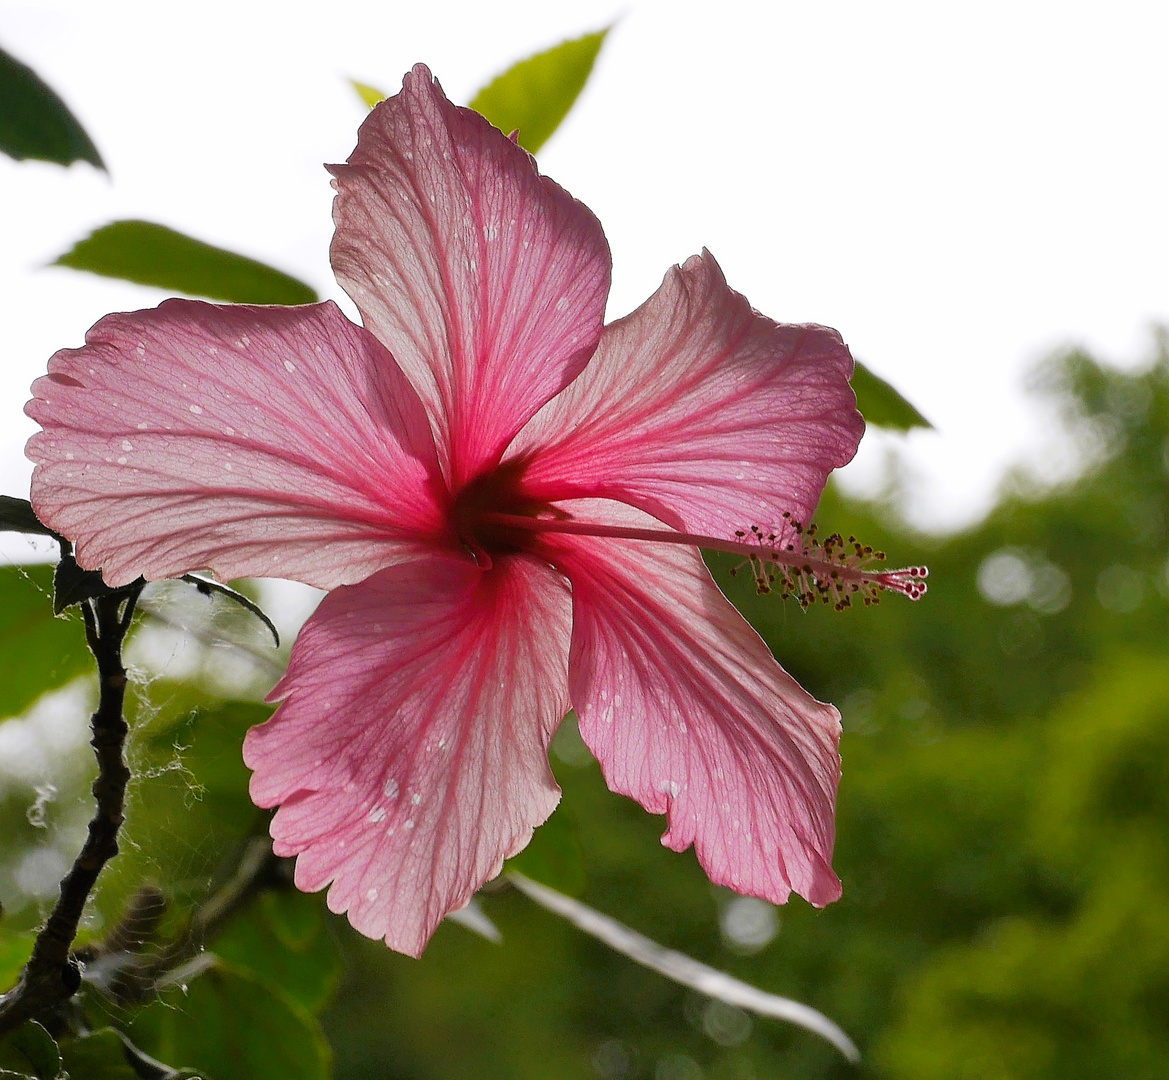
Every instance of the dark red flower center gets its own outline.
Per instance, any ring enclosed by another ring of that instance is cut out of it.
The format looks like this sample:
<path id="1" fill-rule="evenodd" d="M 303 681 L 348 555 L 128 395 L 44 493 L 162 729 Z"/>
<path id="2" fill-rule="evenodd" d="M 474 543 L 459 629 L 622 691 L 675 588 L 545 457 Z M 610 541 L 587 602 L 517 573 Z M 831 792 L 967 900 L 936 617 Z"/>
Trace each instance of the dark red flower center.
<path id="1" fill-rule="evenodd" d="M 451 510 L 451 523 L 461 543 L 481 562 L 530 548 L 534 537 L 533 531 L 499 521 L 500 517 L 531 518 L 556 514 L 554 508 L 548 503 L 532 499 L 524 490 L 523 481 L 527 463 L 517 460 L 506 463 L 480 475 L 465 485 L 454 498 Z"/>

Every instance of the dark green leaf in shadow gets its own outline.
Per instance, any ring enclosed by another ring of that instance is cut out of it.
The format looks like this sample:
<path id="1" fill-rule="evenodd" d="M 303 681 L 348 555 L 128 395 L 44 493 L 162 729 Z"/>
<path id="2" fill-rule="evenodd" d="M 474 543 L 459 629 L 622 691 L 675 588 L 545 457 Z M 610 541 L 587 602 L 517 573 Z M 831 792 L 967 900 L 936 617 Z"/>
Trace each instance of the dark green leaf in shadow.
<path id="1" fill-rule="evenodd" d="M 546 823 L 536 829 L 528 846 L 505 864 L 504 872 L 516 870 L 531 878 L 572 896 L 581 896 L 587 885 L 584 857 L 579 838 L 577 824 L 569 809 L 563 801 Z"/>
<path id="2" fill-rule="evenodd" d="M 314 303 L 318 298 L 314 290 L 302 282 L 263 263 L 205 243 L 161 225 L 139 220 L 116 221 L 99 229 L 57 259 L 54 264 L 168 290 L 235 303 L 291 305 Z"/>
<path id="3" fill-rule="evenodd" d="M 518 143 L 532 153 L 536 152 L 554 132 L 571 108 L 589 78 L 596 58 L 608 32 L 608 28 L 566 42 L 517 63 L 478 92 L 470 106 L 507 134 L 519 130 Z"/>
<path id="4" fill-rule="evenodd" d="M 0 531 L 7 531 L 50 536 L 55 534 L 38 520 L 32 510 L 31 505 L 27 500 L 0 494 Z"/>
<path id="5" fill-rule="evenodd" d="M 105 166 L 93 142 L 61 99 L 32 69 L 0 48 L 0 150 L 17 160 L 34 159 L 66 165 L 82 159 L 104 170 Z"/>
<path id="6" fill-rule="evenodd" d="M 908 431 L 914 428 L 932 429 L 933 425 L 889 383 L 875 375 L 861 363 L 856 362 L 851 384 L 857 398 L 857 407 L 869 425 L 901 431 Z"/>
<path id="7" fill-rule="evenodd" d="M 64 1067 L 71 1079 L 80 1078 L 87 1080 L 141 1080 L 128 1063 L 122 1038 L 113 1029 L 105 1028 L 78 1039 L 62 1041 L 61 1054 Z"/>
<path id="8" fill-rule="evenodd" d="M 59 687 L 93 668 L 93 661 L 85 642 L 84 631 L 79 620 L 54 617 L 52 596 L 54 569 L 50 564 L 25 567 L 0 567 L 0 672 L 0 717 L 17 715 L 47 691 Z"/>
<path id="9" fill-rule="evenodd" d="M 44 1027 L 34 1021 L 27 1021 L 5 1036 L 0 1037 L 0 1076 L 5 1071 L 36 1078 L 40 1080 L 56 1080 L 61 1068 L 61 1059 L 56 1042 Z"/>
<path id="10" fill-rule="evenodd" d="M 177 988 L 165 993 L 163 999 L 142 1010 L 127 1030 L 134 1044 L 160 1060 L 188 1068 L 202 1069 L 217 1080 L 328 1080 L 332 1055 L 319 1025 L 307 1010 L 243 972 L 219 963 L 192 981 L 185 992 Z"/>
<path id="11" fill-rule="evenodd" d="M 307 895 L 290 889 L 262 893 L 247 912 L 233 920 L 224 933 L 210 943 L 211 949 L 236 969 L 247 971 L 264 984 L 280 989 L 289 999 L 313 1013 L 319 1012 L 327 1003 L 338 983 L 341 972 L 341 957 L 320 895 Z"/>

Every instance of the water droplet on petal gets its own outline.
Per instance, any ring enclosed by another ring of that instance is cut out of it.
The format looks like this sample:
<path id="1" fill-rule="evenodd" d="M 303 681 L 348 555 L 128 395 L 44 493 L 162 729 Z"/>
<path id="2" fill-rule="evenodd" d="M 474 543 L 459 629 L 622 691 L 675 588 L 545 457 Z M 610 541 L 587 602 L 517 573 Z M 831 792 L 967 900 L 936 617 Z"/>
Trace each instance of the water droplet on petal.
<path id="1" fill-rule="evenodd" d="M 386 779 L 383 791 L 385 795 L 388 799 L 397 799 L 400 789 L 397 780 L 393 778 Z"/>
<path id="2" fill-rule="evenodd" d="M 378 888 L 369 888 L 365 895 L 366 899 L 371 902 L 376 900 L 378 896 Z"/>
<path id="3" fill-rule="evenodd" d="M 381 806 L 376 806 L 369 811 L 368 819 L 371 823 L 375 824 L 379 823 L 386 818 L 387 812 L 385 808 Z"/>
<path id="4" fill-rule="evenodd" d="M 203 413 L 203 409 L 199 406 L 195 404 L 191 404 L 189 407 L 189 411 L 193 414 L 197 415 L 201 415 Z"/>
<path id="5" fill-rule="evenodd" d="M 284 362 L 284 366 L 286 370 L 290 373 L 295 372 L 296 368 L 295 364 L 290 360 L 286 359 Z"/>

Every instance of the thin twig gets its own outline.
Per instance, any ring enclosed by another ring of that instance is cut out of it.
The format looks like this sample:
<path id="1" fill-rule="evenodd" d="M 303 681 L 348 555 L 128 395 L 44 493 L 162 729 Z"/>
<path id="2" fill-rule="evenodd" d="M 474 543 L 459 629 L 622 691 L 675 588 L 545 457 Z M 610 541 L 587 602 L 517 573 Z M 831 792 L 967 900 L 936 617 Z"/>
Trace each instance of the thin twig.
<path id="1" fill-rule="evenodd" d="M 679 984 L 731 1005 L 795 1024 L 822 1037 L 833 1045 L 854 1065 L 860 1061 L 860 1051 L 840 1026 L 810 1006 L 757 988 L 674 950 L 665 947 L 612 918 L 574 899 L 512 871 L 508 876 L 509 882 L 530 899 L 558 915 L 621 954 Z"/>
<path id="2" fill-rule="evenodd" d="M 92 744 L 98 764 L 98 774 L 91 788 L 97 805 L 84 845 L 60 886 L 60 895 L 52 914 L 37 936 L 33 950 L 16 987 L 0 998 L 0 1035 L 72 997 L 80 985 L 81 971 L 71 952 L 85 905 L 104 865 L 118 853 L 118 833 L 124 819 L 125 791 L 130 775 L 122 753 L 128 728 L 122 712 L 127 679 L 120 652 L 142 587 L 136 584 L 81 602 L 87 640 L 97 662 L 100 687 L 99 705 L 91 718 Z"/>

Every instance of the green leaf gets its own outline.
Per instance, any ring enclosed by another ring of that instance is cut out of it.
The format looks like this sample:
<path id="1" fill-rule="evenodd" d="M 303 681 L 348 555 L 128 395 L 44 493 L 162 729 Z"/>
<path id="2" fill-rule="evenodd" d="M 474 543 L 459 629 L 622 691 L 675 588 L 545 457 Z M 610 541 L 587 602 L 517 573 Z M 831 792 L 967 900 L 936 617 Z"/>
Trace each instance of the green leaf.
<path id="1" fill-rule="evenodd" d="M 128 1046 L 123 1036 L 113 1028 L 104 1028 L 77 1039 L 62 1041 L 60 1048 L 63 1065 L 72 1080 L 140 1080 L 144 1076 L 164 1077 L 168 1080 L 184 1075 L 184 1071 L 175 1070 L 141 1053 L 136 1047 Z M 146 1068 L 143 1072 L 136 1071 L 130 1063 L 131 1056 Z"/>
<path id="2" fill-rule="evenodd" d="M 908 431 L 914 428 L 932 429 L 933 425 L 889 383 L 875 375 L 861 363 L 856 362 L 851 384 L 857 398 L 857 407 L 869 425 L 901 431 Z"/>
<path id="3" fill-rule="evenodd" d="M 579 839 L 577 823 L 563 801 L 546 823 L 535 830 L 532 840 L 526 848 L 507 862 L 503 871 L 516 870 L 535 880 L 573 896 L 580 896 L 585 890 L 587 882 L 583 853 Z"/>
<path id="4" fill-rule="evenodd" d="M 589 78 L 596 58 L 608 32 L 607 28 L 564 43 L 519 62 L 481 89 L 472 101 L 471 106 L 504 132 L 519 131 L 519 144 L 532 153 L 536 152 L 554 132 L 571 108 Z"/>
<path id="5" fill-rule="evenodd" d="M 354 80 L 350 80 L 351 85 L 368 108 L 372 109 L 376 105 L 387 97 L 385 93 L 367 84 Z"/>
<path id="6" fill-rule="evenodd" d="M 100 228 L 57 259 L 54 264 L 168 290 L 235 303 L 294 305 L 317 302 L 317 294 L 308 285 L 263 263 L 199 241 L 164 226 L 140 220 L 118 221 Z"/>
<path id="7" fill-rule="evenodd" d="M 61 99 L 32 69 L 0 49 L 0 150 L 17 160 L 34 159 L 66 165 L 82 159 L 104 170 L 105 166 L 93 142 Z"/>
<path id="8" fill-rule="evenodd" d="M 54 569 L 50 564 L 25 567 L 0 567 L 0 670 L 5 674 L 0 681 L 0 717 L 14 716 L 22 712 L 46 691 L 59 687 L 93 668 L 93 661 L 85 642 L 84 631 L 78 620 L 54 617 L 52 598 Z"/>
<path id="9" fill-rule="evenodd" d="M 108 1027 L 77 1039 L 63 1041 L 60 1048 L 64 1067 L 72 1080 L 140 1080 L 127 1061 L 123 1041 L 117 1032 Z"/>
<path id="10" fill-rule="evenodd" d="M 210 944 L 213 951 L 236 969 L 246 971 L 265 984 L 281 990 L 290 1000 L 315 1014 L 327 1004 L 340 979 L 341 957 L 319 895 L 308 895 L 290 890 L 263 892 L 247 912 L 233 920 L 224 932 Z"/>
<path id="11" fill-rule="evenodd" d="M 143 1010 L 130 1025 L 129 1036 L 138 1047 L 164 1061 L 204 1070 L 216 1080 L 328 1080 L 332 1054 L 320 1028 L 310 1012 L 250 976 L 220 962 L 193 981 L 185 992 L 178 989 L 167 992 L 162 999 Z"/>
<path id="12" fill-rule="evenodd" d="M 44 1027 L 34 1021 L 28 1021 L 0 1039 L 0 1069 L 43 1080 L 55 1080 L 61 1070 L 61 1059 L 56 1042 Z"/>
<path id="13" fill-rule="evenodd" d="M 28 500 L 0 494 L 0 531 L 6 531 L 53 536 L 53 532 L 37 519 Z"/>

